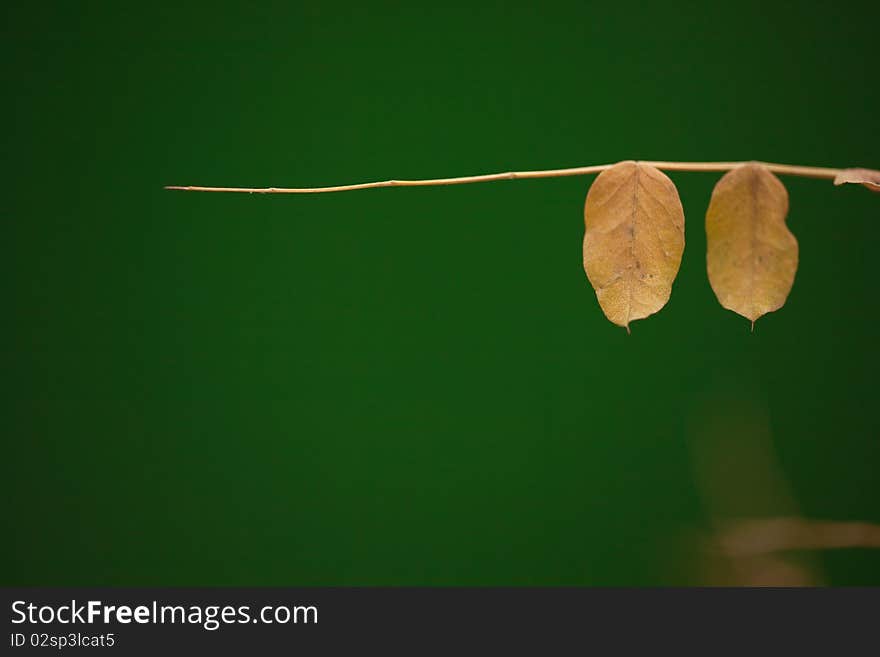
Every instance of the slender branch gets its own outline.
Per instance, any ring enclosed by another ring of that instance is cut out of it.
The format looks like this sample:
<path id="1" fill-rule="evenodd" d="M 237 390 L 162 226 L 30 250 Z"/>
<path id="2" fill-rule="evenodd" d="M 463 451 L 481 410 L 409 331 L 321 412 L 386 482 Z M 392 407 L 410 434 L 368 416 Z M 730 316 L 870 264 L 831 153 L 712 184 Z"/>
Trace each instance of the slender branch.
<path id="1" fill-rule="evenodd" d="M 845 548 L 880 548 L 880 525 L 862 522 L 839 522 L 815 521 L 794 517 L 779 517 L 775 518 L 744 520 L 731 523 L 722 531 L 718 540 L 725 552 L 731 556 L 752 556 L 782 551 Z"/>
<path id="2" fill-rule="evenodd" d="M 534 171 L 511 172 L 460 177 L 420 180 L 392 180 L 313 188 L 278 188 L 274 187 L 258 188 L 187 186 L 166 186 L 164 189 L 186 191 L 273 194 L 322 193 L 386 187 L 429 186 L 449 185 L 506 180 L 559 177 L 594 174 L 612 168 L 613 164 Z M 671 162 L 643 161 L 642 163 L 665 171 L 716 172 L 729 171 L 747 162 Z M 825 179 L 833 179 L 843 170 L 834 168 L 802 166 L 761 162 L 772 172 L 785 175 Z"/>

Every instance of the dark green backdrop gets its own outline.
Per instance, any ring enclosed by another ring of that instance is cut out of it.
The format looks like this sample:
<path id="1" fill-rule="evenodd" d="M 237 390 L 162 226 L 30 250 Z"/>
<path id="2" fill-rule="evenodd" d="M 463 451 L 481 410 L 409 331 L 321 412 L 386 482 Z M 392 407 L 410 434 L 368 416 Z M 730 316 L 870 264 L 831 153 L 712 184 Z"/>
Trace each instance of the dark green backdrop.
<path id="1" fill-rule="evenodd" d="M 713 510 L 693 457 L 695 442 L 712 440 L 713 425 L 748 440 L 767 433 L 791 498 L 782 499 L 735 447 L 715 454 L 715 471 L 726 473 L 725 509 L 750 516 L 796 510 L 809 517 L 880 522 L 880 434 L 877 417 L 877 246 L 880 241 L 880 197 L 862 189 L 788 177 L 791 227 L 800 241 L 801 265 L 788 304 L 755 327 L 719 306 L 706 280 L 703 217 L 717 174 L 673 174 L 685 207 L 687 247 L 671 301 L 659 315 L 634 324 L 631 337 L 605 320 L 581 269 L 582 208 L 590 177 L 293 197 L 163 192 L 163 184 L 310 185 L 574 166 L 628 159 L 709 160 L 754 159 L 826 166 L 880 166 L 877 6 L 759 3 L 424 3 L 174 3 L 5 3 L 2 9 L 4 96 L 2 259 L 3 300 L 3 584 L 229 584 L 634 585 L 702 582 L 688 556 L 693 532 L 709 527 Z M 824 582 L 880 585 L 880 551 L 844 550 L 821 555 Z"/>

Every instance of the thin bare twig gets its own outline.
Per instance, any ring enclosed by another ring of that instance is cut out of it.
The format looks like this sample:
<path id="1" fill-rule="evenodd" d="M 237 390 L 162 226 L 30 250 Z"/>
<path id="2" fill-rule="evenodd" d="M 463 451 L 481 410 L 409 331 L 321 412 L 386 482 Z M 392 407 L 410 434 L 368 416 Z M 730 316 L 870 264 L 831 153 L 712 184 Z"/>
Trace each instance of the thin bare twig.
<path id="1" fill-rule="evenodd" d="M 304 188 L 286 188 L 270 187 L 262 188 L 183 186 L 166 186 L 165 189 L 182 191 L 280 194 L 326 193 L 385 187 L 435 186 L 522 179 L 547 178 L 595 174 L 610 168 L 615 164 L 606 164 L 580 167 L 532 171 L 511 172 L 447 178 L 420 180 L 391 180 L 322 187 Z M 666 171 L 699 172 L 722 172 L 731 170 L 747 162 L 677 162 L 643 161 L 641 163 Z M 843 169 L 792 165 L 761 162 L 765 167 L 777 174 L 824 179 L 834 179 Z"/>
<path id="2" fill-rule="evenodd" d="M 728 523 L 717 540 L 727 554 L 734 557 L 759 555 L 782 551 L 799 550 L 824 550 L 836 548 L 872 548 L 880 547 L 880 525 L 863 522 L 843 522 L 817 521 L 794 517 L 779 517 L 773 518 L 742 520 Z"/>

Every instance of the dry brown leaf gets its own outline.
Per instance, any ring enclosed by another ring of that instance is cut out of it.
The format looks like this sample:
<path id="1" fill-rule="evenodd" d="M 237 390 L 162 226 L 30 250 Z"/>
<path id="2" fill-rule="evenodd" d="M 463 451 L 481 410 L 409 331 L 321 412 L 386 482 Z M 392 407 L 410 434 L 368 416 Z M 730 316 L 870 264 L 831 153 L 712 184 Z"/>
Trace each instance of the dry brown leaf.
<path id="1" fill-rule="evenodd" d="M 798 263 L 798 242 L 785 224 L 788 207 L 788 194 L 782 183 L 763 165 L 751 163 L 736 168 L 723 176 L 714 188 L 706 217 L 707 247 L 707 266 L 710 283 L 721 305 L 751 320 L 752 324 L 764 314 L 778 309 L 784 304 L 793 284 Z"/>
<path id="2" fill-rule="evenodd" d="M 861 184 L 870 190 L 876 192 L 880 192 L 880 171 L 860 168 L 843 169 L 834 179 L 834 185 L 841 185 L 849 183 Z"/>
<path id="3" fill-rule="evenodd" d="M 625 160 L 602 172 L 590 187 L 585 204 L 584 268 L 604 313 L 610 321 L 629 330 L 629 322 L 647 317 L 659 310 L 669 301 L 672 284 L 678 272 L 684 248 L 684 214 L 676 188 L 667 176 L 654 167 Z"/>

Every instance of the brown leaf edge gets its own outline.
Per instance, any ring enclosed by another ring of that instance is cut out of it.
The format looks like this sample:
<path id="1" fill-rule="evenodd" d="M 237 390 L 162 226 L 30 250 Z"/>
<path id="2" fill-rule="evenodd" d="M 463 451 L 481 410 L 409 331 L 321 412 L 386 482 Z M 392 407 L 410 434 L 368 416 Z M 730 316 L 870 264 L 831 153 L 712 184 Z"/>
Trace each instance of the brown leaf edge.
<path id="1" fill-rule="evenodd" d="M 842 169 L 832 182 L 837 186 L 849 183 L 860 184 L 874 192 L 880 192 L 880 171 L 861 168 Z"/>

